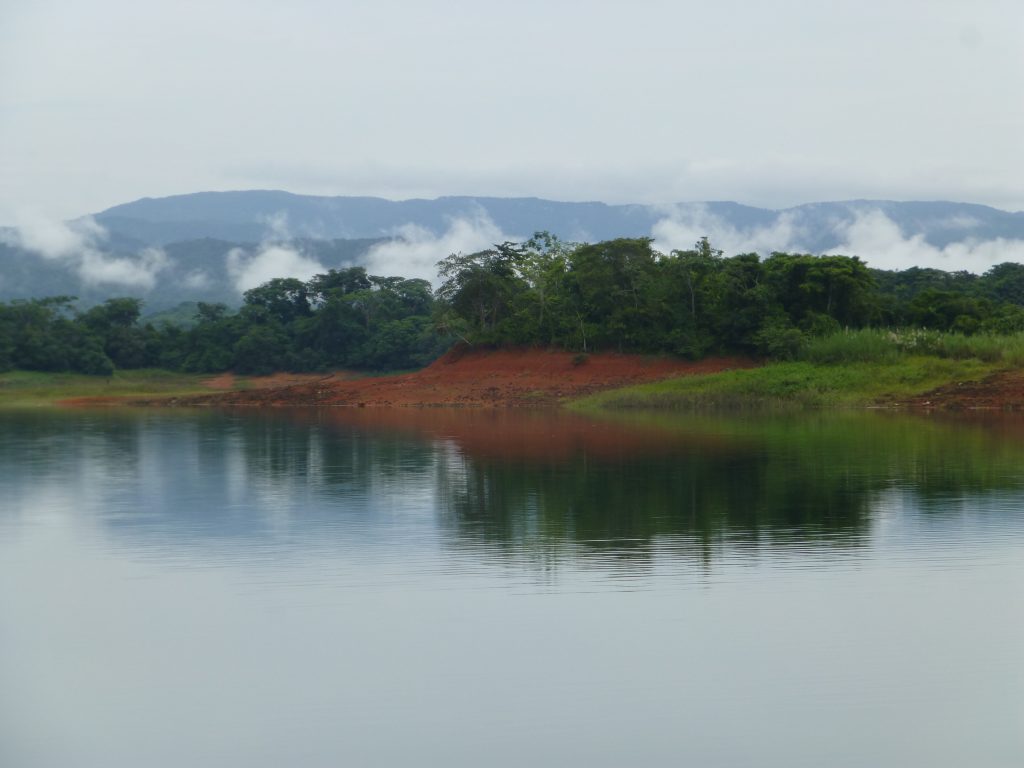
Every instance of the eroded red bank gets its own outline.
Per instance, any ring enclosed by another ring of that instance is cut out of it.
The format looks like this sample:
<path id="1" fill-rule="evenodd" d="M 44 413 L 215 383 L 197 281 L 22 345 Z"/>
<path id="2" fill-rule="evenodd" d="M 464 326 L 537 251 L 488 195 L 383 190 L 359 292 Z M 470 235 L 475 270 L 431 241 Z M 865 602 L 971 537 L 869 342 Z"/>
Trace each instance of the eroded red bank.
<path id="1" fill-rule="evenodd" d="M 977 410 L 1014 411 L 1024 410 L 1024 371 L 1012 370 L 994 374 L 980 381 L 975 382 L 953 383 L 898 404 L 913 409 L 959 411 Z"/>
<path id="2" fill-rule="evenodd" d="M 582 356 L 568 352 L 532 350 L 467 350 L 455 349 L 422 370 L 404 375 L 353 379 L 347 374 L 338 374 L 284 386 L 178 398 L 170 402 L 181 405 L 296 406 L 302 405 L 393 406 L 449 406 L 504 407 L 551 405 L 563 399 L 621 386 L 679 376 L 754 366 L 753 361 L 738 357 L 717 357 L 694 362 L 669 358 L 619 354 L 601 354 Z"/>

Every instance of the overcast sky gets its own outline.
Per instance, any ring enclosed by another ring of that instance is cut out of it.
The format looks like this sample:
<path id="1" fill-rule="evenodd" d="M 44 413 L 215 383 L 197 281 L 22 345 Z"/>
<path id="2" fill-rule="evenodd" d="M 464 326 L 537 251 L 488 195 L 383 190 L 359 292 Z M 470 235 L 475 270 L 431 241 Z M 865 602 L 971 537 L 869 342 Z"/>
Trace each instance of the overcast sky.
<path id="1" fill-rule="evenodd" d="M 377 195 L 392 198 L 447 195 L 529 195 L 571 200 L 658 202 L 726 199 L 772 207 L 848 198 L 950 199 L 1024 210 L 1024 4 L 1020 0 L 736 1 L 467 0 L 145 2 L 141 0 L 0 0 L 0 224 L 25 213 L 69 218 L 141 197 L 215 189 L 278 188 L 302 193 Z"/>

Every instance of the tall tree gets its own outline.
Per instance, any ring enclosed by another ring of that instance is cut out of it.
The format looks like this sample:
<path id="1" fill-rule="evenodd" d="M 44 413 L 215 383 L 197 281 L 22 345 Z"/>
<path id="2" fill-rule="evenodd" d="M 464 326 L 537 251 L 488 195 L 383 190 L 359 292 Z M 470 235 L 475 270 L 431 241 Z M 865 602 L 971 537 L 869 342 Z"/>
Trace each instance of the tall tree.
<path id="1" fill-rule="evenodd" d="M 439 276 L 442 281 L 436 295 L 462 324 L 469 340 L 491 343 L 503 340 L 502 325 L 509 317 L 517 295 L 528 289 L 528 285 L 521 275 L 520 270 L 524 257 L 523 246 L 506 242 L 489 249 L 466 255 L 459 253 L 451 255 L 438 263 Z"/>

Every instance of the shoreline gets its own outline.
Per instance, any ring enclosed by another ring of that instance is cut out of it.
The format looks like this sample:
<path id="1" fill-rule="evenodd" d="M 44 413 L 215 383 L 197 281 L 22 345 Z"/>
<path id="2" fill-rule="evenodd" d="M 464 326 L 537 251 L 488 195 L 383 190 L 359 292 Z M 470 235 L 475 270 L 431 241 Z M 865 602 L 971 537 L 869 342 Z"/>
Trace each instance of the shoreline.
<path id="1" fill-rule="evenodd" d="M 622 410 L 705 410 L 712 411 L 846 409 L 878 409 L 911 411 L 1024 410 L 1024 370 L 982 361 L 919 357 L 881 363 L 759 363 L 748 358 L 716 357 L 694 362 L 671 358 L 610 353 L 583 356 L 565 352 L 524 349 L 476 350 L 455 349 L 420 371 L 372 377 L 347 371 L 306 374 L 281 373 L 262 377 L 180 374 L 163 371 L 129 371 L 108 379 L 54 374 L 0 374 L 0 407 L 64 407 L 79 408 L 158 407 L 281 408 L 298 407 L 498 409 L 563 408 L 581 413 Z"/>
<path id="2" fill-rule="evenodd" d="M 740 357 L 717 357 L 693 361 L 664 357 L 614 353 L 586 355 L 560 351 L 528 349 L 490 349 L 470 350 L 455 348 L 424 369 L 415 372 L 386 376 L 338 379 L 331 376 L 283 387 L 145 400 L 136 404 L 184 407 L 264 407 L 273 408 L 299 406 L 455 408 L 501 408 L 558 407 L 583 396 L 632 385 L 754 367 L 755 361 Z"/>
<path id="3" fill-rule="evenodd" d="M 572 406 L 581 411 L 644 410 L 680 410 L 759 411 L 865 409 L 901 411 L 1012 410 L 1024 408 L 1024 373 L 1007 367 L 974 359 L 958 360 L 928 356 L 917 356 L 888 362 L 820 363 L 798 362 L 774 362 L 753 370 L 720 373 L 696 379 L 665 381 L 596 394 L 579 401 Z"/>

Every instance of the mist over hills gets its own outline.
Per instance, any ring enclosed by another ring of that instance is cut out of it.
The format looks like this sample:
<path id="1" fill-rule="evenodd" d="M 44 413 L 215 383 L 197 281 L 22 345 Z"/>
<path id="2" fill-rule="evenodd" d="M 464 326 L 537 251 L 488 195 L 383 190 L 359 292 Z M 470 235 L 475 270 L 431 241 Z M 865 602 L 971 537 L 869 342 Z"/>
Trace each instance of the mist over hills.
<path id="1" fill-rule="evenodd" d="M 140 296 L 150 310 L 167 308 L 185 300 L 238 302 L 243 291 L 273 277 L 292 276 L 304 279 L 327 269 L 361 264 L 373 274 L 395 274 L 433 279 L 435 262 L 456 251 L 471 252 L 505 240 L 523 239 L 542 229 L 570 241 L 595 241 L 621 237 L 653 237 L 658 249 L 689 248 L 702 235 L 727 253 L 784 251 L 857 255 L 874 267 L 888 269 L 922 266 L 981 272 L 1000 262 L 1024 260 L 1024 215 L 968 203 L 871 201 L 821 202 L 776 211 L 727 202 L 651 205 L 552 201 L 535 198 L 458 197 L 396 201 L 370 197 L 322 197 L 256 190 L 200 193 L 137 200 L 68 222 L 31 220 L 0 230 L 0 300 L 60 294 L 78 295 L 83 306 L 117 295 Z"/>
<path id="2" fill-rule="evenodd" d="M 453 221 L 486 218 L 509 237 L 524 237 L 544 229 L 570 241 L 594 241 L 614 238 L 648 236 L 658 223 L 676 216 L 725 223 L 746 235 L 775 224 L 780 218 L 789 219 L 807 234 L 809 250 L 826 250 L 840 244 L 835 227 L 859 212 L 880 211 L 897 223 L 905 236 L 923 234 L 929 243 L 941 247 L 970 235 L 978 239 L 1024 238 L 1024 213 L 1011 213 L 980 205 L 951 202 L 905 202 L 864 200 L 811 203 L 780 210 L 753 207 L 733 202 L 710 202 L 657 205 L 624 204 L 612 205 L 601 202 L 561 202 L 536 198 L 448 197 L 394 201 L 371 197 L 323 197 L 257 190 L 229 192 L 206 192 L 160 198 L 148 198 L 112 207 L 93 216 L 110 231 L 153 245 L 202 237 L 241 241 L 259 241 L 274 223 L 283 219 L 292 235 L 316 239 L 391 238 L 410 224 L 438 236 L 449 230 Z"/>
<path id="3" fill-rule="evenodd" d="M 661 216 L 647 205 L 608 205 L 598 202 L 558 202 L 533 198 L 457 197 L 395 201 L 371 197 L 314 197 L 278 191 L 243 191 L 239 192 L 208 192 L 155 199 L 149 198 L 113 207 L 94 215 L 95 219 L 111 229 L 154 245 L 188 237 L 205 236 L 241 240 L 260 240 L 271 223 L 285 219 L 290 233 L 313 238 L 370 238 L 394 236 L 402 227 L 415 226 L 438 236 L 445 233 L 453 221 L 487 218 L 503 232 L 513 236 L 526 236 L 543 229 L 570 240 L 600 240 L 616 237 L 645 235 Z M 716 204 L 738 209 L 745 207 L 729 203 Z M 758 209 L 748 209 L 755 216 Z"/>
<path id="4" fill-rule="evenodd" d="M 78 306 L 85 308 L 115 296 L 132 296 L 144 299 L 146 313 L 164 311 L 184 302 L 222 302 L 232 306 L 240 304 L 243 291 L 278 276 L 296 276 L 305 279 L 329 269 L 361 263 L 368 251 L 379 239 L 323 240 L 300 238 L 276 242 L 231 241 L 208 237 L 170 242 L 157 249 L 113 230 L 108 240 L 85 242 L 75 251 L 48 253 L 3 241 L 5 233 L 0 233 L 0 301 L 62 295 L 78 297 Z"/>

